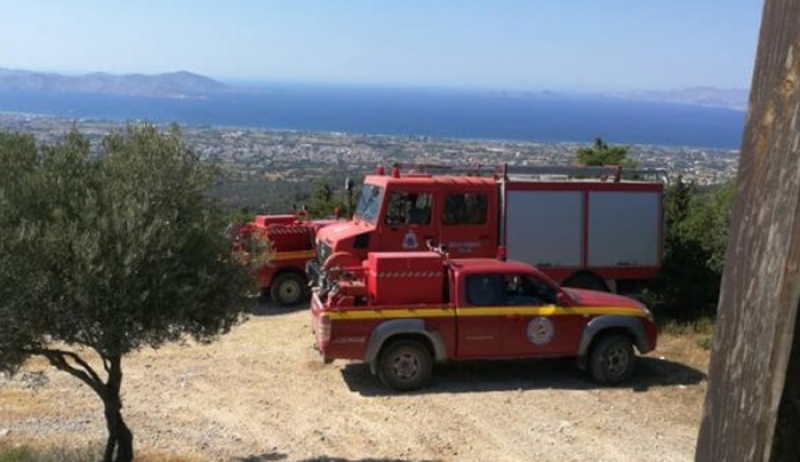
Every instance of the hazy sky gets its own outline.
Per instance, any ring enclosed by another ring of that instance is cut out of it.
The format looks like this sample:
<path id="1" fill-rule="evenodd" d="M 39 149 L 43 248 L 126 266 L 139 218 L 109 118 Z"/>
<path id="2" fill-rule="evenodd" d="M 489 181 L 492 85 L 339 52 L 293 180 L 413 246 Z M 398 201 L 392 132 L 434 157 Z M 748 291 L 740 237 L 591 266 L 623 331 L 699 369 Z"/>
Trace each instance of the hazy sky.
<path id="1" fill-rule="evenodd" d="M 187 70 L 222 79 L 368 83 L 411 86 L 464 87 L 503 89 L 546 89 L 578 91 L 680 88 L 694 86 L 749 87 L 763 0 L 449 0 L 343 1 L 270 0 L 168 0 L 88 1 L 0 0 L 0 67 L 65 72 L 104 71 L 118 73 Z"/>

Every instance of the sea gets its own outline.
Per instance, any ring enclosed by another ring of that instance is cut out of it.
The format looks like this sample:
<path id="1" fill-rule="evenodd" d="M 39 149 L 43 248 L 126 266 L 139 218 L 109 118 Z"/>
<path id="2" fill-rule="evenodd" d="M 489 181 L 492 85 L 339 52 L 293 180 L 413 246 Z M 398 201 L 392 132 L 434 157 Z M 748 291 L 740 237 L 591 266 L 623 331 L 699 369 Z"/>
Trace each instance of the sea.
<path id="1" fill-rule="evenodd" d="M 428 136 L 432 137 L 547 142 L 590 142 L 598 135 L 611 143 L 736 149 L 740 146 L 745 116 L 743 111 L 714 107 L 637 101 L 607 97 L 542 94 L 513 94 L 498 92 L 346 87 L 303 85 L 287 85 L 262 88 L 252 91 L 228 92 L 204 96 L 160 97 L 39 91 L 35 92 L 0 90 L 0 111 L 41 114 L 77 120 L 149 121 L 155 123 L 175 122 L 182 124 L 308 131 L 341 132 L 357 134 Z"/>

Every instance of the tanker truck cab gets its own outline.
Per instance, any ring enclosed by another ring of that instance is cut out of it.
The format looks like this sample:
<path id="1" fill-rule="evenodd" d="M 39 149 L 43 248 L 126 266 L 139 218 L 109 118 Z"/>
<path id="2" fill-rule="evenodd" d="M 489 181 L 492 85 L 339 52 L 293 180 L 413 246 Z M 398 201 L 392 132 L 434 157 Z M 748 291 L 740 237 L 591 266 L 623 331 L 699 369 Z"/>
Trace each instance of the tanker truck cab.
<path id="1" fill-rule="evenodd" d="M 367 175 L 356 204 L 352 220 L 323 228 L 317 235 L 318 260 L 315 264 L 309 266 L 309 273 L 320 283 L 321 273 L 332 268 L 359 265 L 370 251 L 425 251 L 429 244 L 446 246 L 452 257 L 488 257 L 497 255 L 498 237 L 497 220 L 498 210 L 496 182 L 490 178 L 468 177 L 446 177 L 421 174 L 397 175 Z"/>
<path id="2" fill-rule="evenodd" d="M 637 350 L 643 355 L 656 347 L 657 331 L 650 312 L 636 300 L 607 293 L 561 287 L 537 269 L 527 264 L 489 259 L 453 259 L 436 252 L 373 252 L 359 268 L 351 268 L 346 277 L 329 283 L 327 289 L 317 289 L 312 298 L 312 323 L 316 346 L 324 360 L 345 359 L 364 361 L 383 383 L 396 390 L 413 390 L 424 386 L 430 381 L 435 363 L 447 361 L 566 357 L 575 357 L 579 367 L 588 370 L 595 380 L 604 384 L 616 384 L 628 380 L 634 372 Z"/>

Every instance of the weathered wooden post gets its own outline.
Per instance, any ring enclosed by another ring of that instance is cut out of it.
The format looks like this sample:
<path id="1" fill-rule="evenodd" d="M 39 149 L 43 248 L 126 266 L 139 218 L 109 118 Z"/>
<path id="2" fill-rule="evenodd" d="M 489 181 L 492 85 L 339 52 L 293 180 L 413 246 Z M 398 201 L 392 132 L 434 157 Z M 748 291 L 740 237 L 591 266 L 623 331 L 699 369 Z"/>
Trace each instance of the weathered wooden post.
<path id="1" fill-rule="evenodd" d="M 697 462 L 772 461 L 800 461 L 800 293 L 800 0 L 767 0 L 764 10 L 739 169 L 737 192 L 733 207 L 730 239 L 728 244 L 703 417 L 696 452 Z"/>

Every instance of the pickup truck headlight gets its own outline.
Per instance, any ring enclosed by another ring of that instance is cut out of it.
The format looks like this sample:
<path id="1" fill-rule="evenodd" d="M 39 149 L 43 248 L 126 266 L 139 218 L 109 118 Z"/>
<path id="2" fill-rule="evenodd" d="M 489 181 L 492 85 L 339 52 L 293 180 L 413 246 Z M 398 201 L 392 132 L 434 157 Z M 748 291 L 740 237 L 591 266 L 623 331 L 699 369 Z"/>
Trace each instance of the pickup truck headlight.
<path id="1" fill-rule="evenodd" d="M 651 311 L 644 305 L 642 305 L 641 308 L 646 317 L 649 321 L 654 322 L 654 317 Z"/>

